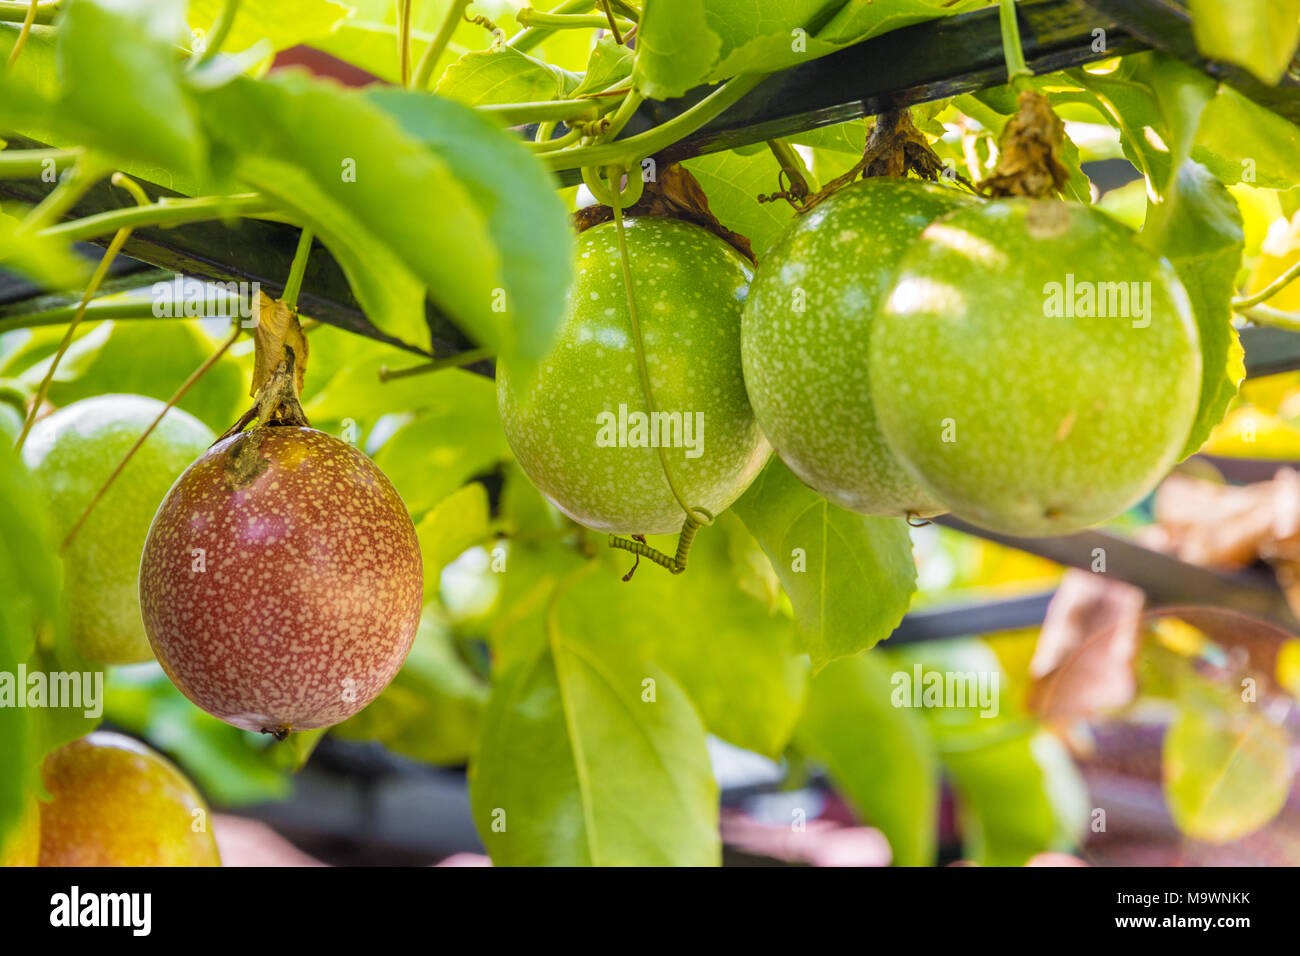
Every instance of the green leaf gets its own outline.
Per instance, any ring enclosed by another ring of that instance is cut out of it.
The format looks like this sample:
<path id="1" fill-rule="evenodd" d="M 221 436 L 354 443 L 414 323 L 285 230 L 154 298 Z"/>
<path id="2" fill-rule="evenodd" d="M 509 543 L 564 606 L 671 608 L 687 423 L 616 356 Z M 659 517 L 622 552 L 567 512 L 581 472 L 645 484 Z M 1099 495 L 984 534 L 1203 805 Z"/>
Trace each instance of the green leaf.
<path id="1" fill-rule="evenodd" d="M 592 49 L 584 75 L 580 78 L 581 82 L 567 94 L 572 97 L 603 91 L 625 81 L 630 77 L 634 62 L 634 53 L 625 45 L 616 43 L 611 35 L 606 34 L 598 38 Z"/>
<path id="2" fill-rule="evenodd" d="M 508 46 L 497 49 L 468 52 L 448 68 L 437 84 L 435 93 L 469 106 L 556 100 L 569 97 L 582 79 L 578 75 L 552 66 Z"/>
<path id="3" fill-rule="evenodd" d="M 430 291 L 432 298 L 472 335 L 488 346 L 509 348 L 503 316 L 492 309 L 496 291 L 503 286 L 501 256 L 488 231 L 488 225 L 468 189 L 437 155 L 402 129 L 399 122 L 364 93 L 345 90 L 292 71 L 261 81 L 244 78 L 195 95 L 210 134 L 236 156 L 235 173 L 284 202 L 315 227 L 315 209 L 323 204 L 332 213 L 344 212 L 363 228 L 365 241 L 355 253 L 383 242 Z M 331 219 L 337 229 L 322 235 L 332 250 L 347 249 L 346 219 Z M 385 278 L 372 263 L 352 261 L 353 268 L 365 265 L 380 286 Z M 469 140 L 459 144 L 479 156 L 492 148 Z M 409 294 L 410 282 L 401 272 L 395 277 Z M 494 128 L 492 134 L 508 144 L 507 136 Z M 376 317 L 381 329 L 389 315 Z M 427 344 L 427 333 L 417 344 Z"/>
<path id="4" fill-rule="evenodd" d="M 587 616 L 561 623 L 545 611 L 537 611 L 528 621 L 535 648 L 495 677 L 471 778 L 471 803 L 479 834 L 497 865 L 718 865 L 720 858 L 717 791 L 706 748 L 704 729 L 684 691 L 661 669 L 587 639 L 604 624 Z"/>
<path id="5" fill-rule="evenodd" d="M 241 0 L 232 28 L 222 48 L 224 53 L 233 53 L 254 45 L 260 40 L 268 40 L 274 50 L 286 49 L 332 33 L 351 13 L 350 6 L 333 0 Z M 193 31 L 208 31 L 215 22 L 225 0 L 189 0 L 187 20 Z M 396 60 L 396 42 L 390 48 L 390 55 Z"/>
<path id="6" fill-rule="evenodd" d="M 453 406 L 441 406 L 427 410 L 394 433 L 375 455 L 375 460 L 392 481 L 411 512 L 418 515 L 432 507 L 471 478 L 510 456 L 497 413 L 495 385 L 492 381 L 466 372 L 452 369 L 438 372 L 435 376 L 450 376 L 460 387 L 459 401 Z"/>
<path id="7" fill-rule="evenodd" d="M 555 182 L 522 144 L 467 107 L 443 99 L 389 89 L 370 92 L 369 99 L 397 118 L 404 130 L 442 160 L 467 191 L 486 223 L 500 263 L 504 285 L 492 289 L 488 306 L 491 319 L 467 326 L 466 331 L 510 363 L 511 372 L 526 383 L 538 362 L 550 352 L 558 338 L 566 314 L 567 292 L 571 281 L 574 244 L 565 206 L 555 191 Z"/>
<path id="8" fill-rule="evenodd" d="M 687 161 L 684 165 L 696 178 L 707 195 L 711 210 L 725 226 L 747 237 L 756 256 L 760 258 L 785 228 L 793 217 L 793 208 L 783 200 L 760 203 L 756 197 L 777 192 L 781 166 L 768 150 L 764 150 L 748 156 L 729 151 L 703 156 Z"/>
<path id="9" fill-rule="evenodd" d="M 900 519 L 863 516 L 835 507 L 806 487 L 775 457 L 733 508 L 767 554 L 792 603 L 805 646 L 817 671 L 831 660 L 869 648 L 892 633 L 905 614 L 915 588 L 916 574 L 906 522 Z"/>
<path id="10" fill-rule="evenodd" d="M 939 761 L 933 739 L 923 720 L 907 708 L 894 706 L 891 669 L 887 658 L 869 651 L 830 663 L 811 683 L 807 707 L 794 737 L 801 750 L 825 764 L 836 789 L 846 797 L 863 821 L 882 830 L 892 847 L 894 864 L 908 866 L 932 865 L 935 859 L 939 808 Z"/>
<path id="11" fill-rule="evenodd" d="M 58 59 L 61 90 L 54 116 L 66 116 L 94 137 L 85 142 L 109 153 L 173 166 L 193 176 L 206 166 L 206 149 L 194 113 L 181 89 L 180 64 L 173 45 L 186 33 L 182 0 L 74 0 L 58 26 Z"/>
<path id="12" fill-rule="evenodd" d="M 484 542 L 489 536 L 489 507 L 486 489 L 480 483 L 470 483 L 451 494 L 431 509 L 418 524 L 416 529 L 424 565 L 424 601 L 430 601 L 438 596 L 441 570 L 471 547 Z"/>
<path id="13" fill-rule="evenodd" d="M 630 583 L 620 580 L 632 559 L 621 552 L 609 552 L 601 569 L 567 591 L 561 606 L 561 621 L 573 618 L 617 623 L 605 628 L 610 653 L 631 648 L 664 669 L 686 690 L 708 731 L 742 748 L 773 757 L 779 756 L 792 735 L 803 705 L 809 667 L 799 652 L 794 626 L 788 616 L 741 589 L 732 555 L 758 546 L 734 515 L 723 514 L 714 526 L 699 532 L 692 549 L 689 571 L 677 577 L 643 561 Z M 676 547 L 672 538 L 650 538 L 650 543 L 664 550 Z M 700 631 L 700 622 L 708 620 L 707 634 Z M 519 562 L 512 560 L 511 573 L 517 572 Z"/>
<path id="14" fill-rule="evenodd" d="M 1300 182 L 1300 128 L 1242 95 L 1226 85 L 1220 85 L 1203 113 L 1192 156 L 1205 165 L 1223 182 L 1229 184 L 1241 182 L 1269 189 L 1289 189 Z"/>
<path id="15" fill-rule="evenodd" d="M 1196 162 L 1188 161 L 1181 169 L 1176 192 L 1177 200 L 1162 232 L 1163 241 L 1154 251 L 1170 260 L 1188 292 L 1197 321 L 1203 364 L 1203 380 L 1197 415 L 1180 457 L 1184 458 L 1196 452 L 1223 417 L 1244 375 L 1243 354 L 1230 320 L 1235 277 L 1242 260 L 1244 236 L 1241 212 L 1229 191 Z"/>
<path id="16" fill-rule="evenodd" d="M 1190 837 L 1214 843 L 1230 843 L 1260 829 L 1276 816 L 1287 800 L 1292 777 L 1287 733 L 1260 713 L 1226 713 L 1198 707 L 1185 707 L 1167 732 L 1163 748 L 1165 799 L 1179 828 Z"/>
<path id="17" fill-rule="evenodd" d="M 421 618 L 419 630 L 401 671 L 379 697 L 356 715 L 333 729 L 334 734 L 344 739 L 379 742 L 392 751 L 417 760 L 438 765 L 457 765 L 468 760 L 478 739 L 481 715 L 488 698 L 488 689 L 456 652 L 452 636 L 432 608 L 426 608 Z"/>
<path id="18" fill-rule="evenodd" d="M 678 97 L 701 82 L 722 51 L 722 40 L 710 27 L 704 4 L 694 0 L 658 0 L 646 5 L 639 27 L 636 56 L 632 77 L 634 85 L 643 96 L 655 99 L 668 99 Z"/>
<path id="19" fill-rule="evenodd" d="M 1265 83 L 1276 84 L 1286 72 L 1300 42 L 1300 0 L 1188 0 L 1193 20 L 1193 30 L 1198 48 L 1208 58 L 1223 60 L 1245 67 Z"/>
<path id="20" fill-rule="evenodd" d="M 649 97 L 664 99 L 683 95 L 689 88 L 743 73 L 760 73 L 784 69 L 855 43 L 911 24 L 959 12 L 973 4 L 948 0 L 894 0 L 874 3 L 816 0 L 762 0 L 741 4 L 726 0 L 657 0 L 646 8 L 637 37 L 637 58 L 633 77 L 638 90 Z"/>
<path id="21" fill-rule="evenodd" d="M 983 728 L 977 725 L 961 731 L 950 731 L 940 741 L 943 762 L 957 792 L 965 857 L 983 866 L 1021 866 L 1039 852 L 1071 850 L 1088 819 L 1087 793 L 1081 777 L 1060 742 L 1046 731 L 1015 730 L 1002 721 L 987 721 L 993 727 Z"/>

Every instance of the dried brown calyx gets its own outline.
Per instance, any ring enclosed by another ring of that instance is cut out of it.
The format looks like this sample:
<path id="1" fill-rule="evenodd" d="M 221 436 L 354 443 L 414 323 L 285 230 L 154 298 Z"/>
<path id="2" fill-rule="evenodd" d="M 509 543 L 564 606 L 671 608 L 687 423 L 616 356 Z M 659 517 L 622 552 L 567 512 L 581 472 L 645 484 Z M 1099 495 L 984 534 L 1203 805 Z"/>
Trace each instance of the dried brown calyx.
<path id="1" fill-rule="evenodd" d="M 659 169 L 655 178 L 645 182 L 642 197 L 634 204 L 626 208 L 625 215 L 632 217 L 638 216 L 681 219 L 705 228 L 734 247 L 751 262 L 756 261 L 749 241 L 746 237 L 723 226 L 709 208 L 707 196 L 691 173 L 679 164 L 670 164 Z M 597 204 L 577 210 L 571 217 L 575 229 L 579 232 L 613 219 L 613 210 L 608 206 Z"/>
<path id="2" fill-rule="evenodd" d="M 868 136 L 862 159 L 845 173 L 829 182 L 816 193 L 802 201 L 783 193 L 768 198 L 788 198 L 803 213 L 859 178 L 888 177 L 902 178 L 912 173 L 925 180 L 936 181 L 942 178 L 953 178 L 970 186 L 969 182 L 958 174 L 948 171 L 923 134 L 914 124 L 909 109 L 886 111 L 878 116 Z"/>
<path id="3" fill-rule="evenodd" d="M 304 381 L 308 352 L 308 344 L 295 311 L 282 302 L 274 300 L 259 291 L 255 312 L 256 322 L 253 332 L 255 347 L 255 364 L 250 391 L 255 400 L 254 406 L 244 413 L 221 438 L 240 432 L 255 420 L 261 425 L 310 425 L 299 398 Z"/>
<path id="4" fill-rule="evenodd" d="M 1070 173 L 1059 157 L 1065 141 L 1065 125 L 1054 113 L 1046 96 L 1032 89 L 1020 93 L 1018 113 L 1007 124 L 999 140 L 999 159 L 994 172 L 979 184 L 981 194 L 997 198 L 1018 196 L 1042 199 L 1063 190 Z"/>

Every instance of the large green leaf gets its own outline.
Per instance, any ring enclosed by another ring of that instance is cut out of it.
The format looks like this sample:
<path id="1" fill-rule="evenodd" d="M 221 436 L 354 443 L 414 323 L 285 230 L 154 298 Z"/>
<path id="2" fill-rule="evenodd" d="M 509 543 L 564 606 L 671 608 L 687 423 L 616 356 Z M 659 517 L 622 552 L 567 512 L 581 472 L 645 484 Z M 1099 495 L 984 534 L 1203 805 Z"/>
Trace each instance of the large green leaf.
<path id="1" fill-rule="evenodd" d="M 742 155 L 731 150 L 691 159 L 684 164 L 698 181 L 708 197 L 710 209 L 725 226 L 747 237 L 756 256 L 760 259 L 793 217 L 793 208 L 783 200 L 759 203 L 757 196 L 775 193 L 778 188 L 780 165 L 767 149 L 750 155 Z"/>
<path id="2" fill-rule="evenodd" d="M 492 323 L 472 325 L 466 330 L 510 362 L 511 372 L 526 382 L 538 362 L 552 350 L 565 317 L 567 292 L 572 276 L 573 240 L 565 206 L 555 191 L 555 183 L 521 144 L 472 110 L 448 100 L 389 89 L 372 91 L 367 98 L 395 117 L 404 129 L 444 162 L 477 205 L 495 245 L 504 281 L 499 297 L 494 286 L 489 306 Z"/>
<path id="3" fill-rule="evenodd" d="M 792 603 L 805 645 L 816 670 L 832 660 L 873 646 L 892 632 L 907 611 L 916 580 L 909 533 L 903 519 L 862 516 L 840 509 L 806 487 L 775 457 L 733 508 L 766 552 Z"/>
<path id="4" fill-rule="evenodd" d="M 944 764 L 958 796 L 965 857 L 985 866 L 1021 866 L 1039 852 L 1071 850 L 1087 822 L 1088 802 L 1083 781 L 1060 742 L 1046 731 L 1008 729 L 1005 722 L 989 721 L 990 728 L 973 727 L 945 734 L 940 743 Z"/>
<path id="5" fill-rule="evenodd" d="M 359 255 L 381 241 L 429 289 L 430 295 L 471 335 L 490 347 L 512 352 L 504 316 L 492 310 L 497 290 L 503 287 L 501 254 L 490 236 L 485 214 L 447 163 L 406 131 L 394 116 L 360 92 L 348 91 L 297 72 L 285 72 L 263 81 L 241 78 L 225 86 L 195 94 L 210 135 L 236 156 L 236 173 L 289 205 L 314 226 L 322 225 L 314 211 L 323 205 L 334 214 L 345 213 L 368 234 Z M 348 248 L 347 219 L 331 218 L 335 229 L 322 235 L 331 249 Z M 493 146 L 466 140 L 460 148 L 489 154 Z M 376 272 L 374 264 L 353 261 L 352 265 Z M 404 275 L 396 275 L 404 290 L 411 285 Z M 508 144 L 505 135 L 493 129 L 491 134 Z M 382 329 L 387 315 L 375 317 Z M 417 344 L 427 345 L 427 334 Z"/>
<path id="6" fill-rule="evenodd" d="M 1225 85 L 1220 85 L 1204 111 L 1192 153 L 1193 158 L 1205 164 L 1223 182 L 1230 184 L 1242 181 L 1270 189 L 1289 189 L 1300 182 L 1300 128 Z"/>
<path id="7" fill-rule="evenodd" d="M 692 87 L 743 73 L 774 71 L 792 66 L 859 41 L 914 23 L 966 10 L 979 0 L 895 0 L 865 4 L 856 0 L 759 0 L 744 3 L 728 0 L 657 0 L 647 5 L 637 37 L 637 57 L 633 77 L 637 87 L 644 95 L 662 99 L 680 96 Z"/>
<path id="8" fill-rule="evenodd" d="M 775 758 L 790 739 L 802 708 L 809 668 L 799 651 L 794 626 L 787 615 L 741 588 L 735 556 L 751 549 L 763 561 L 762 554 L 750 535 L 733 515 L 722 515 L 715 526 L 698 533 L 687 573 L 675 577 L 644 561 L 630 583 L 620 579 L 631 558 L 620 552 L 606 553 L 602 568 L 565 592 L 562 620 L 571 615 L 611 622 L 606 629 L 609 653 L 630 647 L 669 672 L 688 694 L 709 731 L 734 744 Z M 671 539 L 650 539 L 664 550 L 675 546 Z"/>
<path id="9" fill-rule="evenodd" d="M 1206 57 L 1233 62 L 1249 70 L 1266 83 L 1276 84 L 1285 73 L 1300 43 L 1300 0 L 1188 0 L 1197 46 Z"/>
<path id="10" fill-rule="evenodd" d="M 351 5 L 330 0 L 241 0 L 232 28 L 223 47 L 223 52 L 233 53 L 251 46 L 261 40 L 267 40 L 274 50 L 285 49 L 332 33 L 351 14 Z M 187 20 L 193 31 L 206 31 L 211 28 L 224 4 L 224 0 L 189 0 Z M 389 47 L 395 57 L 396 45 Z"/>
<path id="11" fill-rule="evenodd" d="M 423 560 L 424 574 L 424 598 L 426 602 L 438 596 L 441 571 L 449 564 L 472 546 L 483 543 L 489 536 L 489 504 L 486 490 L 483 485 L 475 482 L 458 489 L 436 505 L 423 518 L 416 528 Z"/>
<path id="12" fill-rule="evenodd" d="M 1188 836 L 1216 843 L 1227 843 L 1250 834 L 1267 824 L 1283 808 L 1290 790 L 1292 774 L 1287 733 L 1259 713 L 1225 713 L 1194 706 L 1184 708 L 1165 736 L 1163 752 L 1165 798 L 1177 825 Z"/>
<path id="13" fill-rule="evenodd" d="M 552 66 L 505 45 L 498 49 L 468 52 L 449 67 L 438 82 L 436 93 L 469 106 L 565 99 L 580 82 L 581 77 Z"/>
<path id="14" fill-rule="evenodd" d="M 664 671 L 605 644 L 599 634 L 604 622 L 584 614 L 560 618 L 548 602 L 514 627 L 530 631 L 531 653 L 515 658 L 505 671 L 496 675 L 471 776 L 471 802 L 478 831 L 494 862 L 500 865 L 716 865 L 719 861 L 717 790 L 706 749 L 704 729 L 683 689 Z"/>
<path id="15" fill-rule="evenodd" d="M 181 65 L 173 45 L 185 35 L 184 0 L 73 0 L 58 25 L 58 59 L 61 90 L 54 114 L 77 123 L 94 138 L 86 142 L 110 154 L 155 161 L 194 175 L 206 166 L 206 149 L 194 113 L 181 88 Z"/>
<path id="16" fill-rule="evenodd" d="M 497 416 L 495 387 L 491 380 L 453 369 L 435 373 L 460 386 L 459 400 L 454 404 L 429 408 L 397 431 L 376 453 L 375 460 L 392 481 L 412 514 L 420 514 L 436 504 L 471 478 L 507 458 L 509 451 Z"/>
<path id="17" fill-rule="evenodd" d="M 890 841 L 895 864 L 907 866 L 931 865 L 935 858 L 939 807 L 939 762 L 933 739 L 923 720 L 907 708 L 894 706 L 892 673 L 886 658 L 869 651 L 830 663 L 811 683 L 806 711 L 796 731 L 796 742 L 801 750 L 825 764 L 835 786 L 847 798 L 865 822 L 880 829 Z"/>

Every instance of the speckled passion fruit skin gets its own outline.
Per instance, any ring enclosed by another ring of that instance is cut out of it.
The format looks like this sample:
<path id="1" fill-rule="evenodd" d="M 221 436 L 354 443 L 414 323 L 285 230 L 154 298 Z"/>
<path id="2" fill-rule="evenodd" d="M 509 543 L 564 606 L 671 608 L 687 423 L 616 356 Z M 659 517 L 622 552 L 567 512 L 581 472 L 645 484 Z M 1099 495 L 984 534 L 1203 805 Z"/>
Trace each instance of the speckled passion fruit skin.
<path id="1" fill-rule="evenodd" d="M 1026 536 L 1068 533 L 1105 521 L 1143 498 L 1172 466 L 1186 441 L 1198 404 L 1202 368 L 1198 334 L 1188 297 L 1171 266 L 1137 246 L 1127 228 L 1085 207 L 1054 200 L 1000 200 L 953 213 L 929 225 L 900 262 L 895 285 L 872 330 L 870 368 L 875 406 L 886 438 L 923 487 L 958 516 L 995 531 Z M 1102 283 L 1150 283 L 1146 319 L 1134 314 L 1082 317 L 1084 282 L 1096 291 Z M 1075 315 L 1052 296 L 1074 282 Z"/>
<path id="2" fill-rule="evenodd" d="M 532 482 L 571 518 L 592 529 L 618 533 L 668 534 L 680 531 L 685 516 L 665 480 L 656 448 L 598 444 L 602 413 L 645 412 L 614 224 L 608 223 L 588 229 L 577 238 L 576 276 L 570 291 L 568 315 L 557 344 L 525 394 L 517 394 L 509 368 L 500 362 L 497 369 L 499 406 L 504 429 L 514 454 Z M 687 457 L 687 447 L 668 447 L 669 463 L 689 505 L 719 514 L 742 494 L 771 455 L 746 395 L 740 361 L 740 318 L 752 273 L 747 262 L 728 244 L 699 227 L 676 220 L 645 218 L 625 222 L 640 325 L 657 410 L 703 416 L 699 457 Z"/>
<path id="3" fill-rule="evenodd" d="M 140 602 L 148 635 L 161 666 L 179 689 L 202 709 L 239 728 L 275 733 L 331 726 L 358 712 L 384 689 L 401 667 L 416 632 L 422 604 L 422 562 L 414 526 L 395 488 L 368 457 L 343 441 L 309 427 L 261 426 L 220 441 L 186 470 L 163 501 L 149 531 L 140 567 Z"/>
<path id="4" fill-rule="evenodd" d="M 61 747 L 46 758 L 42 770 L 44 785 L 54 799 L 41 805 L 39 866 L 80 867 L 159 866 L 220 866 L 218 850 L 211 828 L 210 811 L 194 786 L 173 764 L 143 744 L 119 734 L 99 731 Z"/>
<path id="5" fill-rule="evenodd" d="M 141 552 L 153 514 L 177 476 L 217 437 L 201 422 L 180 409 L 171 408 L 104 495 L 63 554 L 71 636 L 82 656 L 104 664 L 126 664 L 152 660 L 153 656 L 140 619 L 137 578 Z M 60 540 L 67 533 L 127 452 L 164 408 L 164 403 L 145 396 L 110 394 L 74 402 L 36 423 L 23 450 L 23 458 L 45 492 Z"/>
<path id="6" fill-rule="evenodd" d="M 876 178 L 843 189 L 793 222 L 761 262 L 745 306 L 741 342 L 745 381 L 758 422 L 777 454 L 803 482 L 837 505 L 862 514 L 931 516 L 944 509 L 916 483 L 895 457 L 878 426 L 870 388 L 868 362 L 870 326 L 892 285 L 897 263 L 923 229 L 936 218 L 973 201 L 954 190 L 903 179 Z"/>

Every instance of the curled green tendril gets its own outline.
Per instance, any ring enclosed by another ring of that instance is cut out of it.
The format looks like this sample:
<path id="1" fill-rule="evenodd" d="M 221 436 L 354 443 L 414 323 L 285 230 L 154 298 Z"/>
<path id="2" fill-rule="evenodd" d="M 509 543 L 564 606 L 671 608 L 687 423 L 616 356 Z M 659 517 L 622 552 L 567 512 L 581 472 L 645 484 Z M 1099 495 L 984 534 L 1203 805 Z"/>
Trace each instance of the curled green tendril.
<path id="1" fill-rule="evenodd" d="M 678 539 L 676 554 L 671 556 L 644 542 L 611 534 L 609 540 L 609 547 L 627 551 L 661 566 L 676 574 L 683 573 L 687 568 L 690 550 L 695 537 L 700 528 L 712 524 L 714 516 L 705 509 L 697 508 L 688 513 Z"/>

